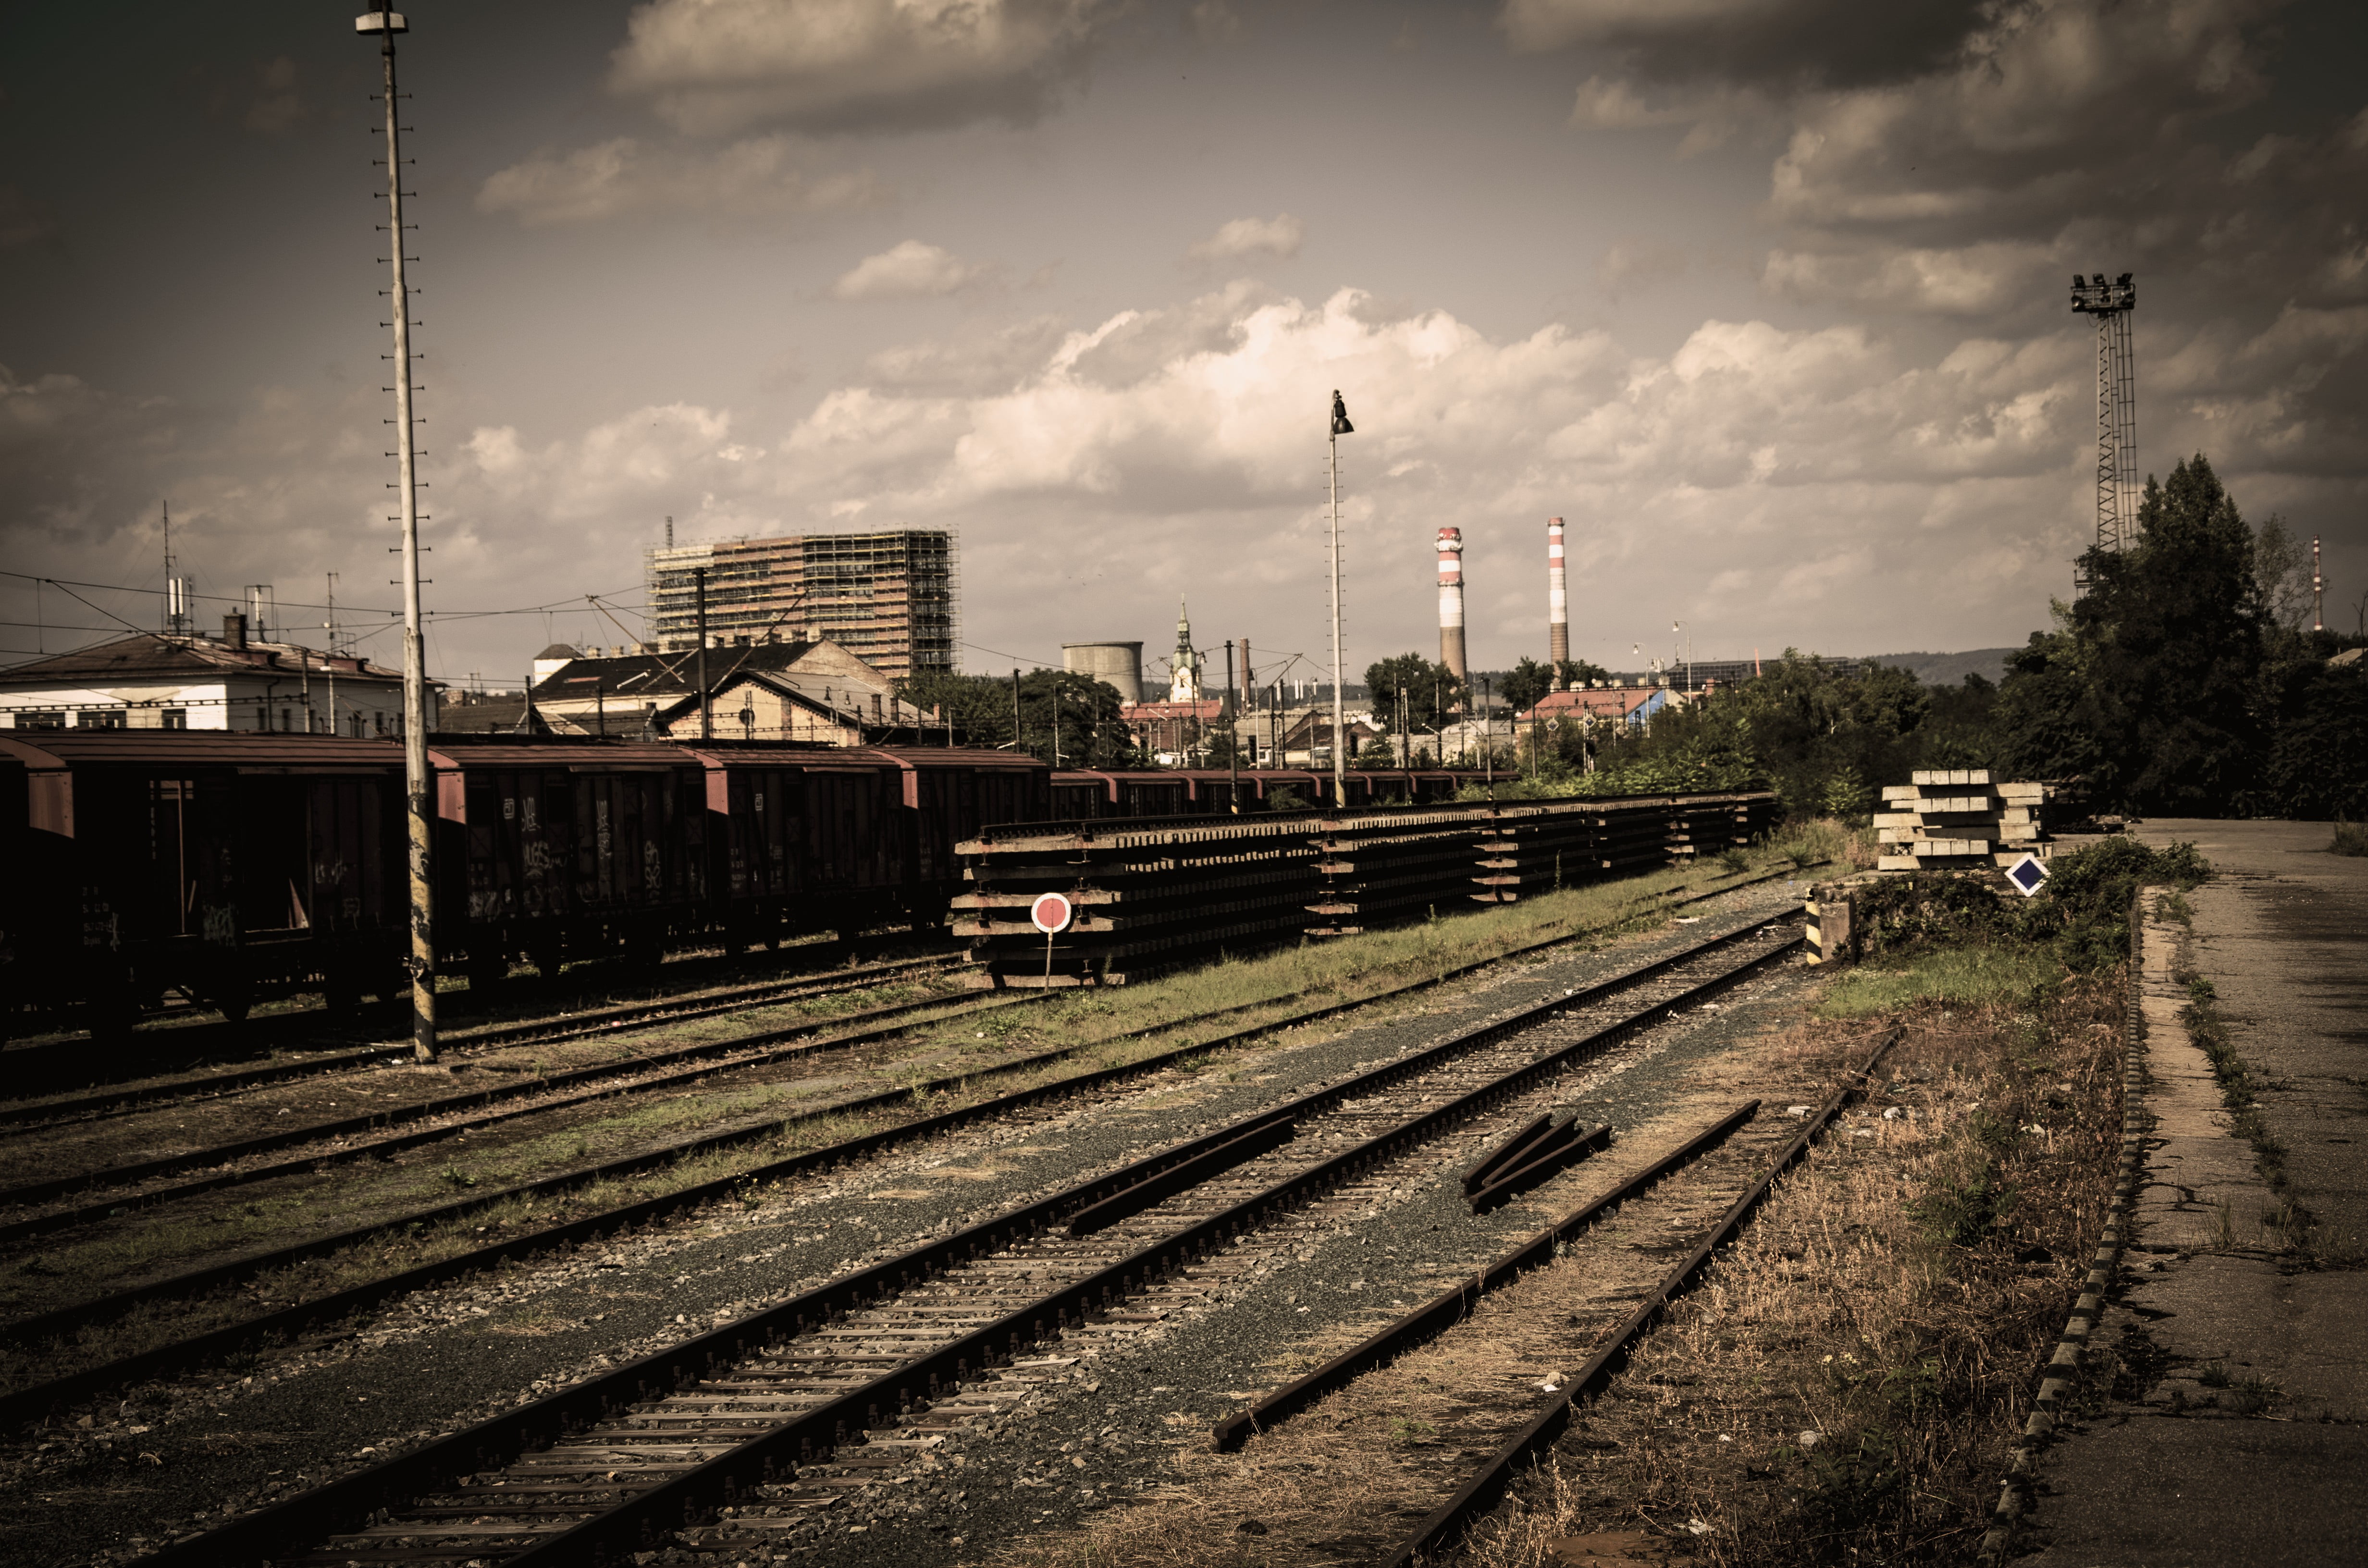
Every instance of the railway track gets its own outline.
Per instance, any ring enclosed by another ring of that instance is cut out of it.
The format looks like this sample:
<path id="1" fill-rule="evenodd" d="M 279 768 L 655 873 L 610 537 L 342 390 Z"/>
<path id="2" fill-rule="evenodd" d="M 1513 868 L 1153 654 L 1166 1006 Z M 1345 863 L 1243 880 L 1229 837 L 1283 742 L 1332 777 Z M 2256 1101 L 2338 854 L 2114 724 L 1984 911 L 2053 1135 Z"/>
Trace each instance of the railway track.
<path id="1" fill-rule="evenodd" d="M 680 996 L 573 1011 L 543 1017 L 450 1031 L 441 1036 L 442 1048 L 462 1057 L 496 1047 L 580 1039 L 643 1025 L 690 1021 L 779 1002 L 818 998 L 949 971 L 959 960 L 945 956 L 904 960 L 827 974 L 787 977 Z M 0 1106 L 0 1124 L 30 1128 L 132 1114 L 172 1103 L 214 1098 L 268 1085 L 410 1062 L 408 1043 L 398 1041 L 182 1079 L 131 1085 L 64 1098 Z M 0 1206 L 12 1200 L 0 1193 Z"/>
<path id="2" fill-rule="evenodd" d="M 1451 1549 L 1499 1501 L 1521 1471 L 1538 1461 L 1568 1427 L 1582 1401 L 1601 1390 L 1674 1301 L 1695 1281 L 1719 1248 L 1732 1240 L 1784 1173 L 1862 1088 L 1873 1068 L 1898 1038 L 1896 1031 L 1885 1036 L 1808 1117 L 1800 1131 L 1770 1156 L 1711 1224 L 1694 1236 L 1679 1259 L 1598 1342 L 1583 1364 L 1508 1434 L 1484 1430 L 1487 1406 L 1475 1403 L 1474 1427 L 1447 1435 L 1463 1446 L 1484 1443 L 1486 1455 L 1446 1501 L 1431 1511 L 1384 1561 L 1387 1568 L 1415 1568 Z"/>
<path id="3" fill-rule="evenodd" d="M 1430 1047 L 1309 1089 L 1234 1123 L 971 1226 L 413 1451 L 180 1542 L 155 1556 L 157 1562 L 580 1562 L 647 1547 L 677 1530 L 704 1552 L 770 1545 L 825 1512 L 841 1494 L 928 1452 L 951 1428 L 1007 1405 L 1061 1360 L 1043 1352 L 1067 1336 L 1121 1334 L 1202 1299 L 1239 1249 L 1352 1212 L 1392 1186 L 1391 1167 L 1487 1111 L 1549 1094 L 1559 1076 L 1629 1036 L 1755 973 L 1799 945 L 1797 925 L 1730 931 L 1600 983 L 1459 1032 Z"/>
<path id="4" fill-rule="evenodd" d="M 644 1093 L 891 1038 L 904 1030 L 913 1015 L 944 1008 L 943 1022 L 1037 999 L 1032 994 L 983 999 L 955 994 L 916 998 L 845 1015 L 512 1082 L 158 1159 L 0 1190 L 0 1211 L 41 1204 L 64 1196 L 125 1187 L 187 1170 L 206 1170 L 201 1177 L 0 1222 L 0 1244 L 48 1233 L 212 1191 L 365 1159 L 383 1159 L 408 1149 L 521 1118 L 573 1108 L 621 1095 Z M 259 1165 L 241 1163 L 291 1149 L 303 1151 L 290 1158 Z M 386 1129 L 427 1123 L 398 1133 Z"/>
<path id="5" fill-rule="evenodd" d="M 1590 934 L 1584 928 L 1560 932 L 1515 949 L 1360 996 L 1263 1020 L 1229 1034 L 1189 1042 L 1145 1057 L 907 1120 L 665 1194 L 485 1243 L 435 1262 L 413 1266 L 311 1301 L 301 1301 L 0 1395 L 0 1428 L 14 1425 L 106 1389 L 179 1372 L 261 1342 L 295 1337 L 321 1323 L 507 1261 L 572 1247 L 733 1195 L 747 1185 L 798 1177 L 1046 1102 L 1090 1092 L 1267 1035 L 1414 993 Z M 451 1224 L 488 1206 L 517 1199 L 551 1199 L 588 1183 L 776 1136 L 803 1123 L 861 1113 L 906 1111 L 916 1100 L 963 1091 L 981 1080 L 1034 1069 L 1104 1048 L 1110 1041 L 1097 1040 L 821 1106 L 780 1119 L 651 1147 L 623 1157 L 121 1290 L 0 1326 L 0 1336 L 30 1346 L 154 1301 L 199 1297 L 296 1264 L 430 1226 Z M 1165 1023 L 1145 1033 L 1169 1032 L 1271 1005 L 1257 1001 Z M 1780 870 L 1671 902 L 1680 906 L 1784 876 Z M 1736 940 L 1753 928 L 1747 926 L 1689 949 L 1702 953 Z M 1667 967 L 1676 959 L 1657 960 L 1605 983 L 1618 985 Z"/>

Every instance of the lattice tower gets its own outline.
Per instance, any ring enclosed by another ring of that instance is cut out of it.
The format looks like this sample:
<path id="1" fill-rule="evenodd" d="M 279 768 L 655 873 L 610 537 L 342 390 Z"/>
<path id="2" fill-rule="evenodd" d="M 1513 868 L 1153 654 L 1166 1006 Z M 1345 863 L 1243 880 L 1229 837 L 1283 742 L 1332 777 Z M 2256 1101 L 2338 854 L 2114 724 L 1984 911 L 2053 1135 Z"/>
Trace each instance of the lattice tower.
<path id="1" fill-rule="evenodd" d="M 2070 297 L 2073 312 L 2095 315 L 2098 328 L 2098 446 L 2095 489 L 2097 549 L 2117 552 L 2135 540 L 2139 487 L 2135 438 L 2135 362 L 2130 317 L 2136 300 L 2132 273 L 2110 280 L 2100 272 L 2090 278 L 2076 274 Z"/>

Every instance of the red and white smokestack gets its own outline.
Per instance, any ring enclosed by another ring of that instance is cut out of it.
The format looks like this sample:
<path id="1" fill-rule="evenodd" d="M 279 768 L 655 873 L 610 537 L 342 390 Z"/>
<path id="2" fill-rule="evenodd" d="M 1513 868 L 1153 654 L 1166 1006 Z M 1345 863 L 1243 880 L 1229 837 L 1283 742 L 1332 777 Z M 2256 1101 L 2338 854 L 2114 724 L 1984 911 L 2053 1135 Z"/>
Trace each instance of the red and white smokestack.
<path id="1" fill-rule="evenodd" d="M 1547 554 L 1549 607 L 1550 661 L 1556 672 L 1569 658 L 1568 605 L 1565 565 L 1564 519 L 1553 517 L 1547 523 Z M 1554 679 L 1559 686 L 1559 673 Z"/>
<path id="2" fill-rule="evenodd" d="M 1460 682 L 1466 677 L 1463 595 L 1460 558 L 1463 547 L 1459 528 L 1444 527 L 1437 530 L 1441 661 Z"/>

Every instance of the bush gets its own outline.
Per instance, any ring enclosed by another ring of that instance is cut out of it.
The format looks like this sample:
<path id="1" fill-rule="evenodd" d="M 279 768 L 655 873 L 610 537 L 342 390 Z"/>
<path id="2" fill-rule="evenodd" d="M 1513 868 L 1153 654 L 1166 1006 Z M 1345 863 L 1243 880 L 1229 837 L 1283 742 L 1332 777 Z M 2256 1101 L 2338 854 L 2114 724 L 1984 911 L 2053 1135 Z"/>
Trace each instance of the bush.
<path id="1" fill-rule="evenodd" d="M 2335 825 L 2332 840 L 2328 846 L 2328 852 L 2340 856 L 2354 857 L 2368 857 L 2368 824 L 2338 820 Z"/>

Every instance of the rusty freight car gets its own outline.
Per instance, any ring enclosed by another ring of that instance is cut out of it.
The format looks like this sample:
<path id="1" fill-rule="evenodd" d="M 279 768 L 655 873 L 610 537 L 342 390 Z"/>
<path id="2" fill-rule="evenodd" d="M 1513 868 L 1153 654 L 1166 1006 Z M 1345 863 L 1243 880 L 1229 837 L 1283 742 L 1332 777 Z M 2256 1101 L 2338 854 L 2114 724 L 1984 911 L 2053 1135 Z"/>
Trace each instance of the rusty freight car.
<path id="1" fill-rule="evenodd" d="M 9 1007 L 57 1013 L 80 1004 L 95 1034 L 116 1034 L 172 989 L 238 1018 L 258 1000 L 318 987 L 341 1006 L 369 991 L 389 995 L 403 984 L 402 756 L 397 743 L 317 735 L 81 729 L 0 733 L 0 750 L 21 774 L 9 923 Z"/>
<path id="2" fill-rule="evenodd" d="M 705 930 L 709 919 L 703 772 L 697 758 L 678 746 L 662 744 L 492 737 L 480 741 L 439 734 L 430 745 L 438 824 L 435 927 L 440 963 L 459 962 L 474 988 L 497 983 L 518 955 L 551 975 L 564 960 L 617 954 L 655 964 L 670 944 Z"/>

